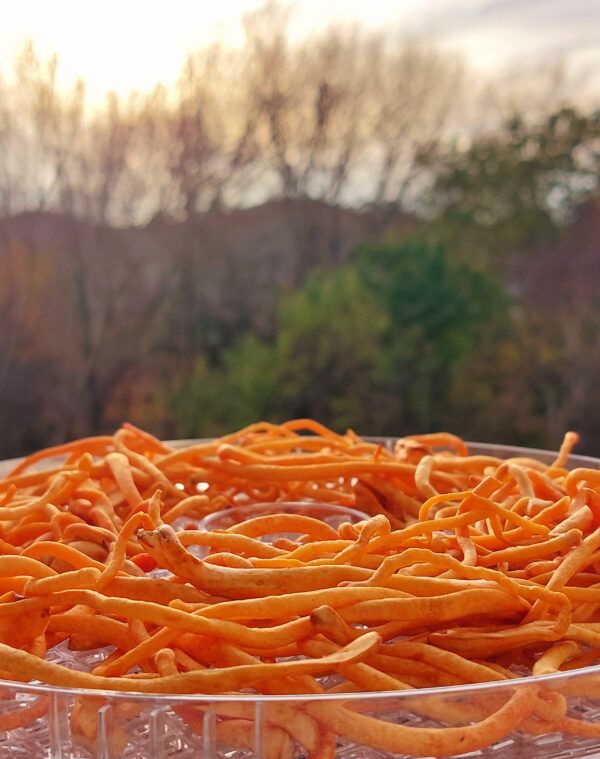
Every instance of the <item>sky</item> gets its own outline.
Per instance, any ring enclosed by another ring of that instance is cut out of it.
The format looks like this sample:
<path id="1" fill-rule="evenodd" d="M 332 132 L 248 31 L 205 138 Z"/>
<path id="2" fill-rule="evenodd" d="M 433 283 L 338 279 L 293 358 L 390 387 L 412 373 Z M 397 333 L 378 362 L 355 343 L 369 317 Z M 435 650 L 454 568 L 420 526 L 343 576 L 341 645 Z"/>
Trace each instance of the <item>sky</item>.
<path id="1" fill-rule="evenodd" d="M 123 95 L 132 90 L 148 91 L 159 81 L 168 86 L 176 81 L 187 51 L 201 47 L 219 36 L 232 45 L 240 44 L 243 38 L 241 20 L 245 12 L 263 4 L 260 0 L 134 0 L 20 0 L 3 4 L 0 28 L 0 73 L 7 79 L 11 78 L 14 58 L 28 39 L 32 40 L 37 54 L 44 60 L 56 52 L 59 57 L 59 85 L 69 88 L 79 76 L 87 82 L 88 99 L 99 102 L 110 88 Z M 474 68 L 490 74 L 516 59 L 533 61 L 568 57 L 574 68 L 600 71 L 600 2 L 596 0 L 367 0 L 295 0 L 291 32 L 299 37 L 329 23 L 358 20 L 370 27 L 382 27 L 406 36 L 430 38 L 442 47 L 462 52 Z"/>

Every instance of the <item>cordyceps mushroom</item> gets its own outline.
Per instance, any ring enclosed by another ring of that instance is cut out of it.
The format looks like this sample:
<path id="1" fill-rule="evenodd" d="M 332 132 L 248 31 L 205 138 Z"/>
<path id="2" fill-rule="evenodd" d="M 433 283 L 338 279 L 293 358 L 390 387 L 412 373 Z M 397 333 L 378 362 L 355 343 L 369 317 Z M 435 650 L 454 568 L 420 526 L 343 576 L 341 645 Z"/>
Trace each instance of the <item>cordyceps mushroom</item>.
<path id="1" fill-rule="evenodd" d="M 178 577 L 202 590 L 207 590 L 214 594 L 229 598 L 255 598 L 270 594 L 275 595 L 295 592 L 315 590 L 331 587 L 345 581 L 354 581 L 365 580 L 372 574 L 370 570 L 349 565 L 305 566 L 282 568 L 255 569 L 223 567 L 207 563 L 193 556 L 180 542 L 175 531 L 169 525 L 163 525 L 155 530 L 139 530 L 137 536 L 139 541 L 147 552 L 156 560 L 158 565 L 169 570 Z"/>

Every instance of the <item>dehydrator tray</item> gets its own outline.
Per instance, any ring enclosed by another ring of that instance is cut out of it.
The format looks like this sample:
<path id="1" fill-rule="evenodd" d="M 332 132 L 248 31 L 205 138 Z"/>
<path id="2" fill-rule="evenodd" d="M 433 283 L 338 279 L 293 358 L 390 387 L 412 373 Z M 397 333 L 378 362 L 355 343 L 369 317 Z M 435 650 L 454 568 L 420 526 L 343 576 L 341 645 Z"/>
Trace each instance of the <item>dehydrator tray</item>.
<path id="1" fill-rule="evenodd" d="M 541 695 L 551 701 L 556 695 L 567 699 L 566 717 L 586 724 L 586 735 L 570 735 L 568 730 L 537 735 L 519 730 L 507 731 L 492 719 L 484 724 L 490 745 L 460 754 L 485 759 L 600 759 L 600 665 L 586 668 L 542 677 L 521 677 L 492 683 L 401 691 L 300 696 L 275 696 L 248 694 L 210 696 L 200 695 L 160 695 L 86 690 L 0 680 L 0 715 L 10 715 L 28 707 L 33 718 L 29 725 L 0 733 L 0 759 L 212 759 L 320 759 L 389 759 L 393 757 L 429 757 L 417 742 L 402 744 L 397 752 L 361 743 L 360 734 L 365 719 L 378 720 L 382 744 L 388 725 L 442 729 L 466 723 L 475 712 L 482 718 L 497 711 L 500 705 L 519 697 L 522 703 Z M 335 749 L 328 754 L 313 754 L 297 739 L 290 756 L 279 753 L 273 715 L 286 714 L 291 721 L 307 712 L 342 704 L 356 715 L 355 740 L 335 737 Z M 72 651 L 63 643 L 48 653 L 48 659 L 69 667 L 90 671 L 111 650 Z M 547 463 L 556 457 L 553 452 L 482 444 L 468 444 L 470 453 L 505 457 L 522 456 L 534 457 Z M 221 717 L 230 713 L 231 705 L 243 705 L 245 719 L 252 722 L 251 734 L 246 733 L 244 741 L 230 741 L 221 728 Z M 82 703 L 91 708 L 95 717 L 87 738 L 72 734 L 70 716 Z M 600 469 L 600 459 L 572 455 L 569 465 Z M 193 731 L 181 715 L 192 706 L 203 718 Z M 12 467 L 13 461 L 0 464 L 0 476 Z M 380 442 L 392 446 L 392 439 Z"/>

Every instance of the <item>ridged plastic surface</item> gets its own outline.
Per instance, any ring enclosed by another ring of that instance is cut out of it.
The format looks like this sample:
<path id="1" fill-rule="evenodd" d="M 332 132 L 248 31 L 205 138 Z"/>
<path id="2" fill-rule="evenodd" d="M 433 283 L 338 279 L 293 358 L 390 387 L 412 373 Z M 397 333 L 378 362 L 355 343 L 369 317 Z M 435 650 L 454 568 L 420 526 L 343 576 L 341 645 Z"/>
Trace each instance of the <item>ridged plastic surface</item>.
<path id="1" fill-rule="evenodd" d="M 48 713 L 27 727 L 0 734 L 0 757 L 26 759 L 167 759 L 247 759 L 270 759 L 268 708 L 275 701 L 262 698 L 250 701 L 254 724 L 250 744 L 247 748 L 233 748 L 217 738 L 219 701 L 191 697 L 183 701 L 171 697 L 143 698 L 134 696 L 82 695 L 48 688 L 18 687 L 5 685 L 2 689 L 1 713 L 9 713 L 37 701 L 40 697 L 47 700 Z M 556 733 L 537 736 L 515 731 L 489 747 L 464 755 L 486 759 L 572 759 L 576 757 L 600 759 L 600 698 L 569 696 L 567 716 L 597 724 L 599 737 L 570 736 Z M 500 685 L 471 688 L 436 689 L 416 694 L 380 694 L 361 697 L 355 708 L 363 714 L 398 724 L 416 727 L 446 727 L 445 722 L 425 717 L 423 712 L 443 708 L 442 700 L 449 707 L 476 705 L 481 709 L 488 699 L 497 701 Z M 96 708 L 96 735 L 93 741 L 72 733 L 69 717 L 76 702 L 91 698 Z M 335 759 L 368 759 L 416 756 L 405 752 L 393 753 L 338 739 L 336 747 Z M 582 690 L 589 689 L 591 681 L 600 697 L 600 671 L 595 668 L 588 673 L 576 673 L 567 678 L 561 677 L 558 691 L 568 682 L 569 691 L 580 685 Z M 202 713 L 201 732 L 192 731 L 176 712 L 183 703 L 192 704 Z M 307 700 L 285 701 L 292 708 L 302 710 Z M 308 756 L 303 746 L 296 744 L 294 759 Z M 531 687 L 531 682 L 520 681 L 509 690 Z M 546 678 L 546 687 L 557 688 L 556 679 Z"/>

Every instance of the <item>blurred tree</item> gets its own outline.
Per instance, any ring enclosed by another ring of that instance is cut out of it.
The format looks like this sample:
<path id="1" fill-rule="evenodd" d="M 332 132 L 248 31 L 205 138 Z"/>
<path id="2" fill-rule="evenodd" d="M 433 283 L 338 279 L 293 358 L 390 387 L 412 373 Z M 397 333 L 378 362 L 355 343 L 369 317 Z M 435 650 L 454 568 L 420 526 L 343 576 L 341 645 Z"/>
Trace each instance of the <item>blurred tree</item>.
<path id="1" fill-rule="evenodd" d="M 57 87 L 57 56 L 42 62 L 29 42 L 15 61 L 14 82 L 0 81 L 0 213 L 6 215 L 37 209 L 71 213 L 97 222 L 125 225 L 147 221 L 158 213 L 185 220 L 212 207 L 253 206 L 268 199 L 318 200 L 337 206 L 371 205 L 379 210 L 376 232 L 399 210 L 413 210 L 428 174 L 440 175 L 432 211 L 447 208 L 446 190 L 477 194 L 476 176 L 483 172 L 506 183 L 505 171 L 523 157 L 523 166 L 514 183 L 522 184 L 542 155 L 565 155 L 570 147 L 581 169 L 595 149 L 590 140 L 577 142 L 577 129 L 583 134 L 591 124 L 565 110 L 544 125 L 540 101 L 554 105 L 565 95 L 565 76 L 521 78 L 535 81 L 537 126 L 531 130 L 532 96 L 523 111 L 501 135 L 490 124 L 515 103 L 523 105 L 524 96 L 506 83 L 485 100 L 482 88 L 454 55 L 357 25 L 332 27 L 293 41 L 288 28 L 291 5 L 269 0 L 244 18 L 245 41 L 240 49 L 229 50 L 218 42 L 188 54 L 176 87 L 171 92 L 158 85 L 153 92 L 121 99 L 111 92 L 99 109 L 87 107 L 83 82 L 64 92 Z M 316 264 L 311 237 L 302 231 L 311 226 L 310 205 L 306 203 L 306 219 L 295 227 L 298 270 L 289 284 L 300 285 L 307 270 Z M 561 175 L 570 168 L 547 161 L 541 168 L 552 185 L 550 203 L 561 205 Z M 470 150 L 445 150 L 448 140 L 455 135 L 474 141 Z M 489 137 L 478 138 L 487 127 Z"/>
<path id="2" fill-rule="evenodd" d="M 318 198 L 330 203 L 390 203 L 403 206 L 408 182 L 414 172 L 417 149 L 440 137 L 460 93 L 464 79 L 462 65 L 450 55 L 443 55 L 423 45 L 392 40 L 387 35 L 359 27 L 332 27 L 292 44 L 287 29 L 290 18 L 290 6 L 269 0 L 262 7 L 245 15 L 246 46 L 244 50 L 250 100 L 257 115 L 257 135 L 262 154 L 278 181 L 279 191 L 284 198 Z"/>
<path id="3" fill-rule="evenodd" d="M 357 26 L 331 28 L 296 41 L 288 31 L 289 7 L 272 1 L 245 17 L 245 43 L 236 51 L 217 44 L 189 54 L 176 88 L 123 98 L 111 93 L 99 108 L 89 109 L 81 82 L 64 92 L 57 87 L 57 58 L 41 61 L 29 43 L 17 59 L 14 81 L 0 80 L 0 216 L 8 217 L 0 229 L 0 386 L 26 413 L 47 398 L 38 425 L 50 439 L 97 431 L 124 415 L 135 392 L 150 394 L 165 378 L 176 377 L 183 392 L 171 402 L 184 432 L 195 435 L 201 423 L 222 431 L 260 416 L 283 417 L 307 412 L 339 426 L 354 425 L 362 431 L 396 432 L 447 425 L 507 439 L 557 443 L 558 430 L 567 423 L 586 430 L 590 440 L 600 424 L 589 398 L 600 376 L 593 347 L 599 335 L 596 227 L 560 232 L 581 200 L 598 190 L 599 116 L 559 105 L 565 96 L 564 79 L 521 77 L 529 92 L 497 91 L 485 108 L 471 98 L 479 88 L 453 56 Z M 398 245 L 419 223 L 404 212 L 414 210 L 427 181 L 432 188 L 422 212 L 421 243 Z M 348 269 L 349 253 L 359 242 L 395 244 L 361 249 Z M 500 274 L 516 304 L 511 310 L 494 278 Z M 2 412 L 15 436 L 14 413 Z M 511 121 L 499 127 L 499 117 L 511 112 Z"/>
<path id="4" fill-rule="evenodd" d="M 78 164 L 84 131 L 83 121 L 85 88 L 82 81 L 77 81 L 71 91 L 62 92 L 58 89 L 56 80 L 58 61 L 56 54 L 45 62 L 39 60 L 30 41 L 15 59 L 14 82 L 10 85 L 0 80 L 0 199 L 0 214 L 9 215 L 24 210 L 45 210 L 58 206 L 66 213 L 74 213 L 77 209 L 76 189 Z"/>
<path id="5" fill-rule="evenodd" d="M 110 264 L 98 251 L 107 249 L 103 237 L 111 237 L 110 232 L 101 228 L 94 230 L 91 239 L 82 244 L 76 239 L 86 231 L 77 225 L 71 229 L 75 240 L 72 253 L 62 271 L 62 277 L 67 270 L 71 284 L 64 298 L 63 313 L 70 328 L 70 338 L 56 354 L 63 353 L 64 360 L 71 369 L 67 404 L 76 398 L 78 407 L 76 414 L 65 409 L 65 417 L 78 435 L 85 429 L 106 429 L 106 407 L 124 372 L 135 366 L 141 375 L 148 364 L 147 349 L 156 347 L 164 337 L 161 328 L 161 306 L 172 293 L 164 283 L 158 272 L 152 270 L 147 254 L 114 244 Z"/>
<path id="6" fill-rule="evenodd" d="M 0 457 L 12 457 L 21 451 L 45 445 L 55 432 L 60 415 L 54 403 L 48 403 L 48 388 L 53 387 L 57 379 L 52 351 L 39 341 L 39 326 L 45 319 L 44 299 L 50 268 L 41 250 L 33 245 L 25 245 L 18 235 L 9 236 L 0 247 L 0 398 L 0 424 L 4 432 L 0 441 Z"/>
<path id="7" fill-rule="evenodd" d="M 293 232 L 294 269 L 290 273 L 289 288 L 301 286 L 308 271 L 322 263 L 314 242 L 315 206 L 297 201 L 320 200 L 335 206 L 370 204 L 379 211 L 372 214 L 373 238 L 409 203 L 411 186 L 418 172 L 417 153 L 442 135 L 463 84 L 462 66 L 450 55 L 441 55 L 421 44 L 393 41 L 388 35 L 358 26 L 331 28 L 292 44 L 287 30 L 291 6 L 271 0 L 245 16 L 246 43 L 243 52 L 249 106 L 256 115 L 256 140 L 260 181 L 270 195 L 288 200 L 290 228 Z"/>
<path id="8" fill-rule="evenodd" d="M 481 351 L 481 347 L 500 325 L 506 327 L 509 317 L 509 301 L 501 285 L 489 276 L 456 260 L 440 245 L 433 246 L 414 239 L 400 246 L 364 247 L 358 251 L 355 265 L 365 286 L 376 296 L 390 318 L 382 346 L 388 367 L 385 392 L 388 396 L 385 421 L 382 431 L 392 434 L 394 429 L 432 429 L 456 425 L 456 410 L 450 400 L 459 382 L 462 392 L 469 393 L 469 379 L 464 367 Z"/>
<path id="9" fill-rule="evenodd" d="M 135 99 L 130 99 L 129 103 L 123 104 L 115 92 L 109 92 L 106 97 L 104 109 L 97 115 L 90 126 L 89 138 L 91 143 L 85 155 L 87 178 L 86 182 L 88 203 L 86 216 L 102 224 L 106 224 L 115 219 L 132 218 L 131 209 L 126 209 L 130 193 L 127 186 L 130 172 L 129 161 L 139 123 Z M 139 188 L 134 188 L 134 194 L 139 194 Z"/>
<path id="10" fill-rule="evenodd" d="M 588 399 L 600 376 L 600 364 L 592 347 L 600 334 L 596 283 L 597 247 L 593 242 L 594 227 L 584 231 L 576 220 L 584 201 L 600 187 L 600 113 L 584 114 L 573 108 L 564 108 L 533 123 L 516 114 L 499 132 L 473 141 L 467 150 L 444 150 L 422 157 L 434 177 L 425 236 L 444 240 L 458 258 L 499 273 L 517 302 L 510 341 L 500 338 L 498 357 L 498 378 L 491 380 L 496 389 L 493 396 L 505 410 L 509 425 L 504 429 L 490 397 L 490 409 L 481 417 L 498 430 L 498 439 L 515 439 L 542 446 L 557 446 L 565 430 L 574 426 L 589 440 L 596 421 L 590 416 Z M 593 204 L 588 209 L 588 216 L 594 217 Z"/>
<path id="11" fill-rule="evenodd" d="M 350 426 L 375 434 L 394 434 L 411 429 L 429 429 L 456 424 L 449 402 L 457 381 L 463 382 L 462 391 L 468 394 L 468 374 L 461 370 L 477 351 L 479 344 L 507 315 L 508 302 L 501 288 L 487 276 L 463 265 L 454 265 L 442 248 L 434 248 L 415 241 L 397 247 L 365 248 L 358 252 L 355 264 L 330 274 L 314 272 L 300 291 L 283 297 L 278 311 L 277 333 L 272 343 L 261 343 L 249 336 L 228 352 L 222 369 L 210 371 L 202 364 L 193 378 L 178 386 L 172 397 L 177 418 L 187 422 L 187 434 L 214 434 L 258 418 L 279 419 L 297 416 L 312 416 L 340 428 Z"/>
<path id="12" fill-rule="evenodd" d="M 170 176 L 179 193 L 179 200 L 183 217 L 189 219 L 199 212 L 224 203 L 226 194 L 229 203 L 234 202 L 234 194 L 228 192 L 255 156 L 254 144 L 256 115 L 248 98 L 246 78 L 239 75 L 239 55 L 225 49 L 220 42 L 215 43 L 188 55 L 178 81 L 175 97 L 166 114 L 168 129 L 167 157 Z"/>
<path id="13" fill-rule="evenodd" d="M 516 114 L 499 132 L 474 140 L 466 150 L 455 147 L 449 150 L 442 146 L 421 155 L 422 164 L 431 172 L 433 184 L 425 209 L 431 222 L 430 235 L 444 239 L 453 250 L 467 260 L 491 265 L 506 273 L 515 262 L 511 255 L 536 239 L 553 236 L 556 226 L 571 219 L 578 204 L 598 189 L 600 182 L 600 114 L 584 115 L 572 108 L 565 108 L 530 126 L 523 116 Z"/>
<path id="14" fill-rule="evenodd" d="M 344 269 L 326 277 L 314 272 L 303 290 L 283 297 L 278 312 L 278 330 L 272 343 L 261 342 L 249 334 L 227 352 L 222 368 L 210 370 L 200 362 L 193 376 L 174 388 L 171 396 L 175 417 L 183 424 L 187 435 L 216 434 L 260 418 L 282 420 L 287 417 L 307 415 L 326 420 L 338 427 L 367 423 L 377 411 L 377 401 L 373 392 L 380 369 L 380 346 L 388 318 L 375 297 L 366 291 L 354 269 Z"/>
<path id="15" fill-rule="evenodd" d="M 377 395 L 381 372 L 385 370 L 381 348 L 389 317 L 376 296 L 365 289 L 358 273 L 350 267 L 329 275 L 313 272 L 302 290 L 283 298 L 278 313 L 278 327 L 274 347 L 274 361 L 277 368 L 268 409 L 276 412 L 279 417 L 292 416 L 326 419 L 336 427 L 359 426 L 366 430 L 381 409 Z"/>
<path id="16" fill-rule="evenodd" d="M 4 223 L 0 237 L 0 388 L 5 399 L 11 395 L 7 388 L 28 399 L 28 403 L 46 401 L 34 414 L 49 441 L 62 440 L 109 428 L 115 423 L 108 420 L 106 411 L 115 390 L 125 373 L 134 366 L 140 375 L 150 367 L 165 339 L 161 305 L 172 293 L 163 281 L 162 272 L 154 266 L 148 249 L 130 245 L 127 238 L 106 228 L 91 228 L 74 219 L 59 219 L 49 214 L 29 214 Z M 21 449 L 24 441 L 19 428 L 11 432 L 14 455 Z M 15 378 L 25 378 L 29 384 L 15 387 Z M 32 367 L 44 367 L 43 371 L 35 372 Z"/>

